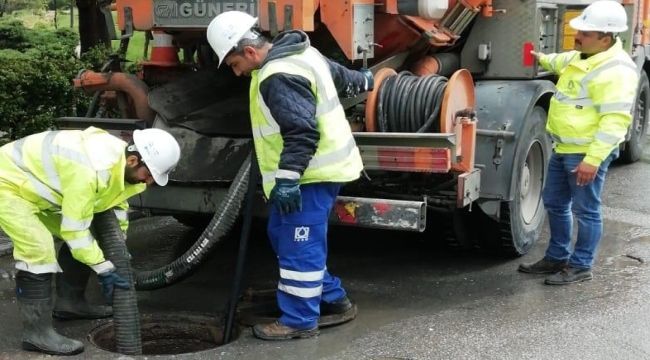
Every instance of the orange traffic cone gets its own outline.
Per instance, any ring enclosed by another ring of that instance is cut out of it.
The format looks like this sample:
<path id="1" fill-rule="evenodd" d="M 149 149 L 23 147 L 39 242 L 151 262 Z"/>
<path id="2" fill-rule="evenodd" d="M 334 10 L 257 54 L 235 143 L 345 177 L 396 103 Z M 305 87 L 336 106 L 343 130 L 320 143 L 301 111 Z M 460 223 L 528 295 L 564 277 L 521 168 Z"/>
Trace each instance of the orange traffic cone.
<path id="1" fill-rule="evenodd" d="M 153 42 L 150 61 L 146 62 L 148 65 L 167 66 L 178 66 L 179 64 L 178 49 L 172 44 L 173 36 L 169 35 L 162 31 L 154 30 L 152 32 L 153 38 Z"/>

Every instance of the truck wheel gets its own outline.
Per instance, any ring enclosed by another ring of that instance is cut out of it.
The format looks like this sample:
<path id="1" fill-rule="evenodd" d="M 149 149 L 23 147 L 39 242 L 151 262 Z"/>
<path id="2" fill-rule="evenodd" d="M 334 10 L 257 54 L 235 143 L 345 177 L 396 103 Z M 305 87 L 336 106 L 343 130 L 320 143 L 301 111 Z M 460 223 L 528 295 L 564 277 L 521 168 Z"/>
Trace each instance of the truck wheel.
<path id="1" fill-rule="evenodd" d="M 644 140 L 644 136 L 646 132 L 648 120 L 648 105 L 650 102 L 650 85 L 646 71 L 641 71 L 637 96 L 634 104 L 633 113 L 634 114 L 632 124 L 630 129 L 631 135 L 630 139 L 625 144 L 624 149 L 621 153 L 619 160 L 623 163 L 632 163 L 638 161 L 641 157 L 643 150 Z"/>
<path id="2" fill-rule="evenodd" d="M 535 106 L 527 118 L 516 149 L 512 177 L 512 183 L 514 187 L 514 197 L 510 202 L 501 202 L 501 213 L 498 221 L 481 214 L 483 235 L 478 235 L 481 248 L 507 255 L 519 256 L 527 253 L 537 240 L 544 222 L 545 214 L 542 198 L 542 192 L 545 179 L 547 175 L 548 163 L 551 151 L 551 143 L 545 131 L 546 111 L 539 106 Z"/>

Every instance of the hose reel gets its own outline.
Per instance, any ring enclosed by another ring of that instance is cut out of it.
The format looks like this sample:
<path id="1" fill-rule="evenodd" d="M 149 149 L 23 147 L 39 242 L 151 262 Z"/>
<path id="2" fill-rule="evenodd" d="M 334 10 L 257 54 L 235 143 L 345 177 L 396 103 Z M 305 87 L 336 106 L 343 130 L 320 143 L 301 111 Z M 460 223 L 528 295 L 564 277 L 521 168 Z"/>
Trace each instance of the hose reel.
<path id="1" fill-rule="evenodd" d="M 375 89 L 368 94 L 365 112 L 365 126 L 367 132 L 409 132 L 448 133 L 454 131 L 457 114 L 468 109 L 473 109 L 475 105 L 473 80 L 469 72 L 463 69 L 457 71 L 448 79 L 442 76 L 435 74 L 424 76 L 418 76 L 408 72 L 397 72 L 390 68 L 382 68 L 375 75 Z"/>

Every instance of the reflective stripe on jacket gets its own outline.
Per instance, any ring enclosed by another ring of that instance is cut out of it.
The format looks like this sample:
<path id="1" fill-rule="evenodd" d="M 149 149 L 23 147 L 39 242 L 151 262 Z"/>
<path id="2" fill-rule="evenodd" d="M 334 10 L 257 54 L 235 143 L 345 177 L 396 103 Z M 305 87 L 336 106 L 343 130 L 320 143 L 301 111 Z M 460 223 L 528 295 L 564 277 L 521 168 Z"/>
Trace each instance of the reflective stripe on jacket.
<path id="1" fill-rule="evenodd" d="M 0 150 L 0 181 L 5 188 L 11 189 L 22 198 L 36 205 L 41 211 L 61 214 L 60 235 L 70 248 L 75 259 L 87 265 L 97 265 L 105 260 L 102 252 L 89 230 L 93 218 L 93 214 L 117 207 L 121 210 L 128 209 L 127 198 L 146 190 L 146 184 L 125 184 L 124 175 L 126 160 L 124 154 L 126 143 L 103 130 L 91 127 L 83 131 L 48 131 L 32 135 L 5 145 Z M 121 226 L 126 229 L 125 217 L 121 216 Z"/>
<path id="2" fill-rule="evenodd" d="M 638 84 L 638 72 L 636 66 L 629 56 L 622 48 L 621 43 L 618 39 L 610 49 L 582 60 L 578 51 L 544 55 L 540 58 L 540 64 L 546 69 L 560 75 L 557 85 L 557 91 L 551 100 L 547 125 L 547 130 L 554 139 L 556 153 L 586 153 L 584 161 L 597 167 L 624 139 L 632 119 L 632 112 Z"/>
<path id="3" fill-rule="evenodd" d="M 254 142 L 263 181 L 264 190 L 267 197 L 274 186 L 283 147 L 283 142 L 279 125 L 273 117 L 259 91 L 259 84 L 273 74 L 284 73 L 301 76 L 309 80 L 312 91 L 316 99 L 316 119 L 320 137 L 316 151 L 300 180 L 301 184 L 320 182 L 348 182 L 358 178 L 363 167 L 360 155 L 338 97 L 327 63 L 318 51 L 310 47 L 303 52 L 274 60 L 269 61 L 261 69 L 253 71 L 250 89 L 250 111 Z"/>

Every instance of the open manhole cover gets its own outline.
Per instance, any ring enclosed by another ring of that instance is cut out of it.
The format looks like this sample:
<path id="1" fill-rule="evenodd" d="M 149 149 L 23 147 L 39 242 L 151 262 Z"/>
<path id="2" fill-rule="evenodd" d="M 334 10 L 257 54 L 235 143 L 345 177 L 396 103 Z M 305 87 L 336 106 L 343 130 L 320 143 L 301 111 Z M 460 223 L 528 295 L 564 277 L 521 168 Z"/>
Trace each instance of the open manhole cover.
<path id="1" fill-rule="evenodd" d="M 223 345 L 223 336 L 224 330 L 220 318 L 214 316 L 181 313 L 177 314 L 146 314 L 141 316 L 142 355 L 166 355 L 190 353 L 207 350 Z M 114 321 L 110 321 L 95 328 L 89 333 L 89 340 L 93 345 L 110 352 L 116 352 Z M 234 328 L 231 340 L 235 339 L 239 334 L 238 329 Z"/>

